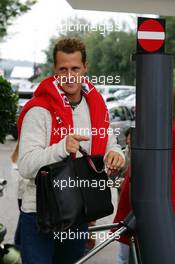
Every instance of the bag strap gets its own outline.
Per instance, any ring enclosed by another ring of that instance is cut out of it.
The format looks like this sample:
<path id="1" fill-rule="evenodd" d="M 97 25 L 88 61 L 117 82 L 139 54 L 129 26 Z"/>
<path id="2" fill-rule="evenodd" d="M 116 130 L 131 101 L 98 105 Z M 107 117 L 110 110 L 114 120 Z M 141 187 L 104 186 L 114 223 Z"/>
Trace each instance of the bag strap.
<path id="1" fill-rule="evenodd" d="M 96 173 L 100 174 L 104 172 L 105 170 L 104 166 L 102 169 L 103 170 L 98 170 L 95 165 L 93 161 L 89 155 L 88 155 L 87 151 L 83 148 L 81 147 L 83 146 L 79 146 L 79 151 L 86 159 L 89 165 Z"/>
<path id="2" fill-rule="evenodd" d="M 93 161 L 87 152 L 84 148 L 81 147 L 83 146 L 79 146 L 79 151 L 86 159 L 89 165 L 94 172 L 95 170 L 95 172 L 100 174 L 101 173 L 105 171 L 105 167 L 104 166 L 102 170 L 97 170 L 97 169 Z M 72 159 L 75 159 L 75 156 L 72 152 L 70 155 Z"/>
<path id="3" fill-rule="evenodd" d="M 81 147 L 83 146 L 79 146 L 79 150 L 82 155 L 87 159 L 89 165 L 95 172 L 100 174 L 101 173 L 105 171 L 105 164 L 103 168 L 103 169 L 99 171 L 97 170 L 95 165 L 93 161 L 90 157 L 87 152 L 84 148 Z M 112 177 L 116 176 L 114 177 L 118 176 L 119 171 L 117 170 L 115 170 L 107 169 L 107 173 L 106 171 L 108 177 Z"/>

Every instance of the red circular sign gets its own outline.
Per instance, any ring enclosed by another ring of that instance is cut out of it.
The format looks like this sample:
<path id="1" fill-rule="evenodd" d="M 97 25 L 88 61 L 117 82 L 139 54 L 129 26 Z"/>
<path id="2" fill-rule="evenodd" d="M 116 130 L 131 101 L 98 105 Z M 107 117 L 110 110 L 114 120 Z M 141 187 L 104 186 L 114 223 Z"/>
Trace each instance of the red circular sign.
<path id="1" fill-rule="evenodd" d="M 161 23 L 157 20 L 153 19 L 148 19 L 141 23 L 138 29 L 138 41 L 140 45 L 145 51 L 150 52 L 154 52 L 158 50 L 164 45 L 165 39 L 165 32 L 164 28 Z"/>

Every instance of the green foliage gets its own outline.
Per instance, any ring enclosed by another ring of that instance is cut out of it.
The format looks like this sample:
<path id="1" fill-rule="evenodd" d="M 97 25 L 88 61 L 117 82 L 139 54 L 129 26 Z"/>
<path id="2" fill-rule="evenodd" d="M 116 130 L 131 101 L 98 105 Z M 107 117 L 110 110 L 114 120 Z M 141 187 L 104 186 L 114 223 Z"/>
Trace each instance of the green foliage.
<path id="1" fill-rule="evenodd" d="M 41 66 L 41 71 L 42 71 L 38 78 L 35 81 L 41 82 L 40 81 L 48 76 L 53 74 L 53 50 L 55 43 L 56 39 L 54 38 L 52 38 L 49 43 L 49 49 L 44 51 L 46 56 L 46 63 Z"/>
<path id="2" fill-rule="evenodd" d="M 87 27 L 84 27 L 84 31 L 80 30 L 70 31 L 61 32 L 60 36 L 80 37 L 86 45 L 88 66 L 88 73 L 87 73 L 89 77 L 96 76 L 98 77 L 103 75 L 108 76 L 120 76 L 121 84 L 133 85 L 135 80 L 135 63 L 131 63 L 131 56 L 135 51 L 136 41 L 134 32 L 114 31 L 105 31 L 105 34 L 99 31 L 100 25 L 97 24 L 97 31 L 89 31 Z M 45 51 L 46 57 L 46 62 L 43 66 L 42 73 L 40 80 L 53 73 L 53 60 L 52 56 L 54 44 L 57 38 L 52 38 L 47 51 Z M 84 19 L 72 18 L 62 24 L 81 25 L 91 25 L 90 23 Z M 112 20 L 108 21 L 110 25 L 116 23 Z"/>
<path id="3" fill-rule="evenodd" d="M 84 41 L 86 45 L 87 54 L 88 68 L 88 75 L 91 76 L 95 75 L 98 76 L 102 75 L 101 63 L 102 57 L 102 44 L 104 40 L 104 36 L 103 36 L 98 32 L 90 32 L 84 39 Z"/>
<path id="4" fill-rule="evenodd" d="M 82 38 L 85 43 L 87 48 L 88 66 L 88 76 L 112 75 L 120 75 L 121 84 L 131 85 L 135 84 L 135 63 L 131 61 L 131 56 L 135 53 L 136 43 L 136 37 L 135 33 L 131 31 L 129 32 L 124 31 L 114 32 L 107 32 L 104 36 L 98 31 L 84 31 L 80 30 L 78 31 L 69 31 L 61 32 L 60 36 L 76 36 Z M 175 17 L 164 17 L 166 20 L 166 52 L 173 54 L 175 59 Z M 43 67 L 43 72 L 41 76 L 39 81 L 49 75 L 53 73 L 53 60 L 52 56 L 53 48 L 56 38 L 52 38 L 50 41 L 50 44 L 47 51 L 45 51 L 46 57 L 46 62 Z M 70 24 L 74 25 L 81 24 L 87 24 L 91 25 L 90 22 L 84 19 L 75 17 L 76 18 L 71 18 L 67 21 L 61 22 L 64 24 Z M 107 22 L 114 24 L 114 22 L 111 18 L 111 20 Z"/>
<path id="5" fill-rule="evenodd" d="M 120 31 L 121 32 L 110 32 L 107 36 L 103 37 L 97 32 L 94 32 L 87 37 L 85 41 L 87 48 L 88 57 L 89 71 L 90 76 L 94 74 L 98 76 L 103 75 L 107 76 L 112 75 L 110 76 L 115 76 L 120 75 L 121 84 L 134 84 L 135 76 L 135 65 L 131 61 L 131 56 L 134 52 L 135 48 L 135 37 L 133 33 L 129 33 Z"/>
<path id="6" fill-rule="evenodd" d="M 37 1 L 33 0 L 27 0 L 24 2 L 23 0 L 23 4 L 20 0 L 1 0 L 0 3 L 0 38 L 4 37 L 7 33 L 7 28 L 10 24 L 11 25 L 13 18 L 14 18 L 28 11 L 32 5 Z"/>
<path id="7" fill-rule="evenodd" d="M 173 54 L 173 55 L 175 59 L 175 17 L 165 17 L 166 21 L 166 51 L 169 53 Z"/>
<path id="8" fill-rule="evenodd" d="M 14 93 L 12 89 L 10 83 L 2 77 L 0 75 L 0 143 L 3 143 L 5 139 L 6 136 L 10 130 L 11 126 L 16 122 L 16 117 L 17 107 L 18 97 L 15 92 Z"/>
<path id="9" fill-rule="evenodd" d="M 75 18 L 70 18 L 66 21 L 62 21 L 59 28 L 60 29 L 59 31 L 60 37 L 68 36 L 71 37 L 79 37 L 85 39 L 86 39 L 88 32 L 86 27 L 84 28 L 85 30 L 84 32 L 83 28 L 79 31 L 80 30 L 75 30 L 71 31 L 75 25 L 86 25 L 87 23 L 90 25 L 88 21 L 87 21 L 83 18 L 77 18 L 75 15 Z M 47 50 L 44 51 L 46 56 L 46 62 L 42 67 L 42 72 L 37 80 L 39 82 L 44 78 L 48 76 L 53 74 L 53 50 L 55 43 L 57 40 L 57 38 L 56 37 L 52 37 L 49 42 L 49 46 Z M 70 27 L 69 29 L 65 27 L 65 25 L 70 25 Z M 68 31 L 66 30 L 68 29 Z M 69 30 L 70 28 L 70 32 Z"/>
<path id="10" fill-rule="evenodd" d="M 165 48 L 166 52 L 173 55 L 175 61 L 175 29 L 174 31 L 175 27 L 175 17 L 167 16 L 165 17 L 160 17 L 163 18 L 166 20 L 166 43 Z M 174 90 L 175 88 L 175 67 L 174 69 Z"/>

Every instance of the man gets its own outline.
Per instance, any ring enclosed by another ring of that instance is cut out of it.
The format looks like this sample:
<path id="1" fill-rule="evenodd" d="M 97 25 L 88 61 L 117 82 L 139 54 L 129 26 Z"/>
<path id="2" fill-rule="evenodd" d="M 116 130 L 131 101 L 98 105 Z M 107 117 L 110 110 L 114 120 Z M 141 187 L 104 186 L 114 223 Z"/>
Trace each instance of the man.
<path id="1" fill-rule="evenodd" d="M 56 43 L 53 54 L 55 75 L 47 78 L 41 83 L 35 92 L 34 97 L 24 108 L 18 120 L 19 138 L 19 157 L 18 164 L 20 174 L 25 178 L 29 179 L 23 198 L 21 210 L 22 210 L 21 233 L 21 248 L 23 264 L 51 264 L 52 260 L 54 244 L 53 238 L 45 235 L 38 234 L 36 224 L 36 195 L 35 178 L 39 169 L 44 165 L 60 161 L 72 153 L 77 157 L 81 156 L 78 150 L 80 145 L 90 154 L 95 155 L 104 155 L 104 161 L 106 166 L 110 169 L 121 169 L 124 165 L 125 159 L 120 147 L 116 142 L 116 137 L 112 134 L 107 134 L 109 127 L 109 118 L 107 109 L 101 95 L 92 84 L 83 78 L 87 72 L 86 53 L 85 46 L 79 39 L 73 38 L 63 38 Z M 62 243 L 57 242 L 57 263 L 73 263 L 84 254 L 85 245 L 85 241 L 76 239 L 72 241 L 67 239 Z M 83 225 L 80 230 L 87 232 L 87 225 Z M 80 130 L 87 133 L 75 133 Z M 101 129 L 105 132 L 101 137 Z"/>

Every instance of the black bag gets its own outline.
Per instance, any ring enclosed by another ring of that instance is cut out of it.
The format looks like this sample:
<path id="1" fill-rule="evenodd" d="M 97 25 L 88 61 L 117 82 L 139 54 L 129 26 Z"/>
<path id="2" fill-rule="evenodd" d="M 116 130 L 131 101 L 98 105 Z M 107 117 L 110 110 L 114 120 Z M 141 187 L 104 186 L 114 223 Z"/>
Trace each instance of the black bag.
<path id="1" fill-rule="evenodd" d="M 62 161 L 45 166 L 40 169 L 36 177 L 36 190 L 37 220 L 39 231 L 43 233 L 50 233 L 68 230 L 70 228 L 76 228 L 80 225 L 106 216 L 113 213 L 113 206 L 111 202 L 111 193 L 110 189 L 107 185 L 108 178 L 104 168 L 103 156 L 90 156 L 80 147 L 80 151 L 83 155 L 83 157 L 74 159 L 70 156 Z M 64 182 L 64 188 L 62 187 Z"/>

